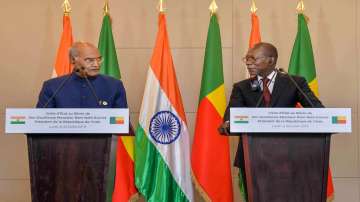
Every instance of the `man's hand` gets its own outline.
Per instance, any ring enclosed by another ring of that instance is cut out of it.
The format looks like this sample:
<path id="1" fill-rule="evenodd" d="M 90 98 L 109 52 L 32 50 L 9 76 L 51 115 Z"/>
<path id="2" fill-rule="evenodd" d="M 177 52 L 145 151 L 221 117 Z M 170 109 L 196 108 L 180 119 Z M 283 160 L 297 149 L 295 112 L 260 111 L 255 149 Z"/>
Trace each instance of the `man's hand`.
<path id="1" fill-rule="evenodd" d="M 226 121 L 220 125 L 218 129 L 219 133 L 223 135 L 230 135 L 230 122 L 228 121 Z"/>

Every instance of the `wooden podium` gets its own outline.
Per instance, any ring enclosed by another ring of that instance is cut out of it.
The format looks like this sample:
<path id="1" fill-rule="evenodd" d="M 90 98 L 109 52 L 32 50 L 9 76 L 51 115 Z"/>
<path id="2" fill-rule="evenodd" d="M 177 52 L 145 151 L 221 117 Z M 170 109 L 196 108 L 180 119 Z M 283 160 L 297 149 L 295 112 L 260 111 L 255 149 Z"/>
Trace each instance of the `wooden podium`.
<path id="1" fill-rule="evenodd" d="M 29 161 L 31 184 L 32 201 L 35 202 L 62 202 L 66 201 L 71 202 L 96 202 L 105 201 L 106 195 L 106 176 L 108 169 L 110 148 L 111 146 L 111 134 L 27 134 Z"/>
<path id="2" fill-rule="evenodd" d="M 273 134 L 243 134 L 242 139 L 242 143 L 244 150 L 245 169 L 247 190 L 249 202 L 280 202 L 284 201 L 289 202 L 326 202 L 327 179 L 329 162 L 330 134 L 309 134 L 305 133 L 283 134 Z"/>
<path id="3" fill-rule="evenodd" d="M 106 179 L 108 170 L 112 133 L 117 134 L 129 133 L 129 113 L 128 109 L 68 109 L 64 108 L 52 109 L 7 109 L 6 114 L 6 133 L 27 133 L 32 200 L 34 202 L 103 202 L 106 198 Z"/>
<path id="4" fill-rule="evenodd" d="M 241 143 L 243 148 L 244 166 L 248 199 L 249 202 L 326 202 L 327 183 L 328 175 L 330 143 L 331 133 L 344 132 L 351 132 L 351 110 L 347 109 L 311 108 L 313 109 L 269 108 L 238 108 L 231 111 L 230 125 L 231 131 L 241 135 Z"/>

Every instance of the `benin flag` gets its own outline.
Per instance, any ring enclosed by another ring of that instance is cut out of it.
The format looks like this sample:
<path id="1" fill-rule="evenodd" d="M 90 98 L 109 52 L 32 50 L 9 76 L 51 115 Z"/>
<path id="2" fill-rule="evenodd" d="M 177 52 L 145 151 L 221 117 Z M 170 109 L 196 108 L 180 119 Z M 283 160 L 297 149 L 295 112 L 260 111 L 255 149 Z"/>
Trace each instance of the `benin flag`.
<path id="1" fill-rule="evenodd" d="M 112 144 L 111 148 L 109 170 L 107 179 L 106 194 L 106 202 L 118 202 L 129 201 L 137 192 L 134 182 L 134 137 L 128 136 L 116 137 L 118 136 L 113 136 Z M 103 20 L 98 47 L 103 58 L 103 62 L 101 66 L 101 73 L 120 79 L 121 78 L 115 45 L 112 32 L 111 21 L 109 14 L 106 13 Z M 114 122 L 118 123 L 122 121 L 118 117 L 114 117 Z"/>
<path id="2" fill-rule="evenodd" d="M 193 190 L 191 180 L 190 155 L 190 147 L 189 132 L 187 126 L 185 114 L 175 72 L 167 34 L 165 14 L 162 12 L 159 13 L 159 28 L 155 46 L 149 68 L 140 112 L 139 123 L 136 130 L 135 151 L 135 171 L 136 185 L 140 193 L 145 197 L 146 201 L 152 202 L 183 201 L 193 201 Z"/>
<path id="3" fill-rule="evenodd" d="M 255 12 L 252 12 L 251 15 L 251 19 L 252 25 L 250 37 L 249 44 L 249 48 L 255 47 L 253 46 L 261 41 L 260 28 L 259 21 L 258 17 Z"/>
<path id="4" fill-rule="evenodd" d="M 55 67 L 53 71 L 52 77 L 57 77 L 68 74 L 72 71 L 71 63 L 69 59 L 69 50 L 71 47 L 73 42 L 72 31 L 71 23 L 69 13 L 64 13 L 63 20 L 63 30 L 60 43 L 58 50 L 56 59 L 55 63 Z"/>
<path id="5" fill-rule="evenodd" d="M 290 61 L 288 72 L 293 75 L 299 75 L 305 77 L 305 78 L 314 94 L 317 96 L 319 95 L 318 90 L 318 83 L 316 77 L 316 72 L 311 40 L 305 17 L 302 13 L 298 13 L 298 30 L 294 45 L 291 56 Z M 329 167 L 328 177 L 327 192 L 327 198 L 330 199 L 333 197 L 334 192 L 331 171 Z"/>
<path id="6" fill-rule="evenodd" d="M 194 140 L 192 148 L 192 167 L 197 187 L 204 198 L 214 202 L 233 202 L 232 180 L 230 164 L 229 142 L 228 137 L 220 135 L 217 129 L 221 124 L 226 107 L 225 89 L 224 84 L 221 41 L 219 25 L 216 14 L 213 14 L 210 20 L 204 62 L 201 87 L 196 122 Z"/>

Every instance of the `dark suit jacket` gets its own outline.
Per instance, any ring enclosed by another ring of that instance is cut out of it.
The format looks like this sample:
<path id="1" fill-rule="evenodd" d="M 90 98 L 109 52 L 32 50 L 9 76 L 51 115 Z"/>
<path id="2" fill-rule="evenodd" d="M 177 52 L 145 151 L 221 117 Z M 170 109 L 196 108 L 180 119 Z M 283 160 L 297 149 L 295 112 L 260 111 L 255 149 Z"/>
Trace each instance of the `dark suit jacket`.
<path id="1" fill-rule="evenodd" d="M 52 97 L 59 86 L 64 82 L 65 82 L 64 86 L 61 88 L 54 98 L 52 98 L 46 108 L 100 108 L 98 107 L 107 108 L 126 108 L 127 106 L 126 95 L 125 90 L 121 81 L 117 79 L 107 76 L 103 75 L 99 75 L 95 77 L 89 78 L 89 80 L 94 89 L 95 92 L 102 104 L 101 106 L 98 105 L 98 101 L 95 97 L 94 92 L 91 91 L 90 87 L 85 79 L 80 77 L 73 73 L 67 75 L 51 79 L 44 82 L 42 89 L 40 93 L 39 98 L 37 105 L 37 108 L 42 108 L 45 104 Z M 64 80 L 69 79 L 66 81 Z"/>
<path id="2" fill-rule="evenodd" d="M 309 87 L 306 81 L 303 77 L 295 76 L 291 76 L 295 81 L 298 85 L 308 97 L 312 103 L 309 103 L 302 93 L 297 89 L 294 83 L 290 80 L 289 75 L 281 73 L 277 73 L 275 80 L 274 87 L 271 96 L 271 100 L 270 107 L 295 107 L 298 102 L 304 107 L 312 107 L 312 104 L 316 107 L 324 107 L 320 101 L 313 93 Z M 226 110 L 224 117 L 224 121 L 228 121 L 230 115 L 229 111 L 230 107 L 255 107 L 259 99 L 262 99 L 262 91 L 259 89 L 255 91 L 251 89 L 251 79 L 247 79 L 234 84 L 232 92 L 229 103 Z M 235 166 L 240 167 L 243 165 L 243 154 L 241 142 L 240 141 L 238 148 L 235 160 Z M 262 100 L 259 107 L 264 107 L 264 101 Z"/>

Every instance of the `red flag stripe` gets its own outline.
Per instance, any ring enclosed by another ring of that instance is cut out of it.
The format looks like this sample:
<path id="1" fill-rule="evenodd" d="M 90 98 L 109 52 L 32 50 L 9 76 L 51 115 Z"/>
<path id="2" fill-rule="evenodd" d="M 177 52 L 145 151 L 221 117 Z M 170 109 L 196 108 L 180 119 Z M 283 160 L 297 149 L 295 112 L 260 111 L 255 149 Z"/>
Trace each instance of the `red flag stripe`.
<path id="1" fill-rule="evenodd" d="M 134 163 L 133 161 L 126 150 L 121 138 L 118 138 L 117 150 L 116 157 L 116 170 L 115 183 L 112 201 L 115 202 L 122 202 L 129 201 L 129 199 L 137 193 L 137 191 L 135 187 L 134 174 Z"/>
<path id="2" fill-rule="evenodd" d="M 198 138 L 194 138 L 192 154 L 197 154 L 192 156 L 192 166 L 193 172 L 201 186 L 206 193 L 213 202 L 220 201 L 222 202 L 233 201 L 233 199 L 230 164 L 230 158 L 217 158 L 220 157 L 230 157 L 229 149 L 228 137 L 220 135 L 216 128 L 222 123 L 222 119 L 215 108 L 209 100 L 205 97 L 199 104 L 198 113 L 197 113 L 195 133 Z M 222 147 L 217 147 L 213 145 L 222 145 Z M 221 184 L 220 190 L 218 184 Z M 222 173 L 218 171 L 222 169 Z"/>

